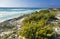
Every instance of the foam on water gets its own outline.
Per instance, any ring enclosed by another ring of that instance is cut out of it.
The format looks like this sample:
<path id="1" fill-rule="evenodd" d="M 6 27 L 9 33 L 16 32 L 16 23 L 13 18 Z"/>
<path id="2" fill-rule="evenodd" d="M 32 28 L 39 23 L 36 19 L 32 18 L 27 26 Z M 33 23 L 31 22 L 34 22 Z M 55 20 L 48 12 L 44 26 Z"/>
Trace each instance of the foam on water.
<path id="1" fill-rule="evenodd" d="M 41 10 L 42 9 L 0 9 L 0 23 L 6 20 L 7 20 L 11 19 L 16 18 L 25 14 L 31 14 L 33 12 Z"/>

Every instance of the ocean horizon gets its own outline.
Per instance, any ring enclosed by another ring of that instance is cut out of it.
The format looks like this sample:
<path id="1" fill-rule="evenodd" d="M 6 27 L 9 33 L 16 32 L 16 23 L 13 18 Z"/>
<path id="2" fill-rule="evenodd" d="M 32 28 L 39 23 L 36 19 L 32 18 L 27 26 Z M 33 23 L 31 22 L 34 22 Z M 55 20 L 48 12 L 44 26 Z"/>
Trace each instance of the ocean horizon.
<path id="1" fill-rule="evenodd" d="M 24 8 L 26 7 L 22 8 L 17 7 L 19 8 L 17 8 L 13 7 L 15 8 L 11 7 L 10 8 L 8 7 L 0 7 L 0 23 L 7 20 L 19 17 L 19 16 L 23 16 L 25 14 L 30 14 L 36 11 L 43 10 L 45 9 L 43 8 Z"/>

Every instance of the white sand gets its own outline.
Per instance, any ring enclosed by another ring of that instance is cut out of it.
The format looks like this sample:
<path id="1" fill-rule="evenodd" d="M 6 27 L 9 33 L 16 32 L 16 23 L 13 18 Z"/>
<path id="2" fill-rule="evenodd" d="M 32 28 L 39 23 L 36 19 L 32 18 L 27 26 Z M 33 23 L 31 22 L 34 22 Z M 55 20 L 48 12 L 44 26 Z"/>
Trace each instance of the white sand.
<path id="1" fill-rule="evenodd" d="M 0 33 L 0 36 L 4 36 L 5 34 L 9 34 L 14 32 L 12 31 L 8 31 Z"/>
<path id="2" fill-rule="evenodd" d="M 15 21 L 12 23 L 16 23 L 17 25 L 17 30 L 19 30 L 21 26 L 21 24 L 24 19 L 25 18 L 21 18 L 21 19 Z M 9 35 L 7 34 L 13 33 L 13 31 L 8 31 L 0 33 L 0 36 L 4 36 L 5 34 Z"/>

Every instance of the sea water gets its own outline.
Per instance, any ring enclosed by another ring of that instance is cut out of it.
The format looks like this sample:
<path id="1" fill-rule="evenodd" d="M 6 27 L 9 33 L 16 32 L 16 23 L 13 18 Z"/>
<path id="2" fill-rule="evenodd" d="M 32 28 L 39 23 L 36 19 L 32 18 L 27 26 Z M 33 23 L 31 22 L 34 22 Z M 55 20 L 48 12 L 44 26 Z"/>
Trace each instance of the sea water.
<path id="1" fill-rule="evenodd" d="M 0 8 L 0 23 L 6 20 L 7 20 L 11 19 L 16 18 L 25 14 L 30 14 L 36 11 L 42 10 L 42 8 Z"/>

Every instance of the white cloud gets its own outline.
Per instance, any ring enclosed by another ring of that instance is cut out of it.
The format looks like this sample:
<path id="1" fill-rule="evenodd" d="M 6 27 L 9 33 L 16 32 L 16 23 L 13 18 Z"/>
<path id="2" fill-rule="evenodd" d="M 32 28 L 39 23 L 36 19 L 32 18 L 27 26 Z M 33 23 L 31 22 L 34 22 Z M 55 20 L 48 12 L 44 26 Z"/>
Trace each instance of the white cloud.
<path id="1" fill-rule="evenodd" d="M 42 5 L 40 3 L 36 3 L 32 2 L 34 3 L 30 2 L 27 2 L 27 0 L 0 0 L 0 7 L 36 7 L 36 4 L 38 6 Z"/>
<path id="2" fill-rule="evenodd" d="M 25 7 L 26 6 L 25 3 L 21 2 L 21 0 L 0 0 L 0 7 Z"/>
<path id="3" fill-rule="evenodd" d="M 10 2 L 12 1 L 8 0 L 0 0 L 0 7 L 4 7 L 10 5 Z"/>
<path id="4" fill-rule="evenodd" d="M 9 7 L 17 5 L 13 3 L 16 1 L 12 0 L 0 0 L 0 7 Z"/>

